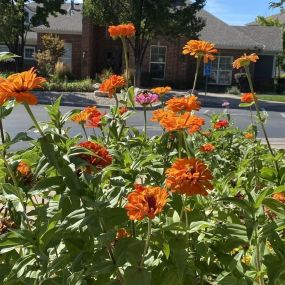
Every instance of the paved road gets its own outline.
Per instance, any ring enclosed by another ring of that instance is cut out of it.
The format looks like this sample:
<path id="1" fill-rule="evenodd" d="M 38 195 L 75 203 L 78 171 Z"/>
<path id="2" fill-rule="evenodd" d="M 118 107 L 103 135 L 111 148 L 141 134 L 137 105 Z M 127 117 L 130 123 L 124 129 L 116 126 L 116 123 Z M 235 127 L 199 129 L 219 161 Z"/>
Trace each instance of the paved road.
<path id="1" fill-rule="evenodd" d="M 4 127 L 7 132 L 13 137 L 19 132 L 28 130 L 32 123 L 24 108 L 20 105 L 15 108 L 10 116 L 4 120 Z M 282 142 L 285 146 L 285 112 L 275 111 L 268 111 L 269 118 L 266 126 L 268 131 L 269 137 Z M 250 123 L 249 111 L 241 109 L 230 109 L 229 111 L 233 119 L 236 123 L 236 125 L 243 129 L 247 127 Z M 43 121 L 48 118 L 47 113 L 43 105 L 32 106 L 32 109 L 38 121 Z M 143 128 L 143 112 L 137 111 L 135 115 L 129 119 L 129 124 L 130 124 L 141 129 Z M 205 118 L 208 125 L 209 119 L 207 115 L 223 112 L 223 109 L 219 108 L 202 108 L 199 114 Z M 161 129 L 157 123 L 149 122 L 149 135 L 153 135 L 161 133 Z M 71 135 L 75 135 L 81 132 L 81 128 L 77 125 L 71 122 L 67 125 L 71 127 Z M 61 109 L 63 113 L 67 112 L 75 108 L 71 107 L 62 107 Z M 151 111 L 147 113 L 148 118 L 152 117 L 151 116 Z M 263 134 L 259 132 L 259 137 L 263 138 Z M 107 112 L 109 109 L 101 109 Z M 31 130 L 29 134 L 32 134 Z"/>

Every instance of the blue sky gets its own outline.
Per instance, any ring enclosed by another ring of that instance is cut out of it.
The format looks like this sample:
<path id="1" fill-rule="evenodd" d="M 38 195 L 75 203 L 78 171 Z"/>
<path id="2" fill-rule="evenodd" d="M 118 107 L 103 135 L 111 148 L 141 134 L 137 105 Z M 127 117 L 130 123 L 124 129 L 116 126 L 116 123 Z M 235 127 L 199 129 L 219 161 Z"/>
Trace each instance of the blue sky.
<path id="1" fill-rule="evenodd" d="M 269 9 L 269 4 L 270 0 L 207 0 L 207 3 L 205 9 L 217 17 L 221 19 L 225 22 L 232 25 L 243 25 L 253 21 L 258 15 L 263 16 L 269 16 L 273 14 L 279 13 L 278 9 L 272 10 L 274 9 Z"/>

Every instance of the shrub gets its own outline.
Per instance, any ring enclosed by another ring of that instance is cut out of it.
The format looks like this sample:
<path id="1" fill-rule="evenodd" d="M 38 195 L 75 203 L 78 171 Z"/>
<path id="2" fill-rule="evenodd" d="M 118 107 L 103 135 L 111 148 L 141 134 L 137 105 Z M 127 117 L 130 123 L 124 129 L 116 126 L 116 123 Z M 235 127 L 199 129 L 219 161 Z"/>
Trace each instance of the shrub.
<path id="1" fill-rule="evenodd" d="M 226 92 L 229 94 L 238 95 L 242 94 L 241 93 L 239 89 L 237 88 L 239 87 L 233 86 L 232 86 L 228 88 Z"/>
<path id="2" fill-rule="evenodd" d="M 54 74 L 53 75 L 51 79 L 54 82 L 63 81 L 67 81 L 73 78 L 71 71 L 69 66 L 60 61 L 58 61 L 55 66 Z"/>
<path id="3" fill-rule="evenodd" d="M 47 34 L 42 36 L 43 51 L 38 51 L 34 56 L 37 63 L 38 69 L 41 74 L 45 76 L 51 76 L 53 75 L 55 70 L 55 66 L 58 61 L 60 57 L 64 55 L 64 41 L 62 40 L 57 36 L 55 36 L 51 34 Z"/>
<path id="4" fill-rule="evenodd" d="M 80 80 L 71 82 L 65 81 L 55 81 L 47 82 L 45 85 L 44 90 L 50 91 L 69 92 L 92 92 L 94 91 L 93 82 L 91 79 L 83 79 L 85 80 Z"/>

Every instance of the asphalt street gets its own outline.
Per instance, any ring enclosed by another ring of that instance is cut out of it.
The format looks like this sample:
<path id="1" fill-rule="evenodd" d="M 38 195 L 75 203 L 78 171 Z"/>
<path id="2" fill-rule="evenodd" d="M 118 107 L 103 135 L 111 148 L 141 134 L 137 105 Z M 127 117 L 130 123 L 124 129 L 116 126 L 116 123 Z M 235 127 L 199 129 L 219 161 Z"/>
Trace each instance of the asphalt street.
<path id="1" fill-rule="evenodd" d="M 22 105 L 18 105 L 13 111 L 4 121 L 4 128 L 13 138 L 18 132 L 28 131 L 29 135 L 33 136 L 33 131 L 28 129 L 33 125 L 32 122 Z M 268 114 L 268 120 L 266 126 L 270 138 L 280 141 L 285 144 L 285 112 L 275 111 L 267 111 Z M 248 110 L 240 109 L 228 109 L 231 116 L 234 121 L 241 129 L 245 129 L 250 123 L 250 114 Z M 143 129 L 143 124 L 144 120 L 142 111 L 137 111 L 129 120 L 129 125 L 136 127 L 141 130 Z M 32 106 L 32 111 L 39 122 L 47 120 L 48 116 L 44 105 Z M 216 113 L 220 113 L 224 111 L 224 109 L 218 108 L 203 108 L 198 112 L 200 116 L 205 118 L 207 123 L 206 128 L 209 124 L 209 115 Z M 155 135 L 161 133 L 161 127 L 156 123 L 148 121 L 148 131 L 149 135 Z M 81 127 L 72 122 L 68 122 L 67 126 L 71 127 L 70 134 L 73 136 L 79 133 L 82 133 Z M 75 108 L 73 107 L 61 107 L 61 111 L 65 113 Z M 150 120 L 152 111 L 148 111 L 147 115 Z M 258 137 L 262 138 L 264 136 L 260 131 Z M 108 112 L 108 109 L 100 108 L 104 112 Z M 266 111 L 264 108 L 263 111 Z"/>

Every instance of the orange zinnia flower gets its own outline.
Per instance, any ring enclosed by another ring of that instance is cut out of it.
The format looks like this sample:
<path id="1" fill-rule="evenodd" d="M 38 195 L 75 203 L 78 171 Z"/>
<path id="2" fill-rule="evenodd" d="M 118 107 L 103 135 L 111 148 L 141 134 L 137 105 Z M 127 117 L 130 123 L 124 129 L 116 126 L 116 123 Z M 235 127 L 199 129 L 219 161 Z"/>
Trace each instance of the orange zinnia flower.
<path id="1" fill-rule="evenodd" d="M 250 63 L 253 62 L 255 63 L 259 58 L 255 53 L 253 53 L 249 55 L 244 54 L 244 55 L 237 59 L 233 62 L 233 67 L 237 69 L 240 69 L 238 68 L 249 66 Z"/>
<path id="2" fill-rule="evenodd" d="M 1 79 L 0 90 L 0 97 L 2 97 L 1 102 L 5 98 L 11 98 L 16 99 L 17 102 L 26 103 L 30 105 L 36 105 L 38 100 L 35 95 L 33 95 L 30 91 L 37 88 L 42 88 L 42 86 L 46 81 L 45 79 L 36 75 L 36 71 L 33 67 L 28 71 L 11 75 L 7 79 L 3 81 Z"/>
<path id="3" fill-rule="evenodd" d="M 208 152 L 209 153 L 214 151 L 215 149 L 214 145 L 213 145 L 209 143 L 207 144 L 205 144 L 200 147 L 200 151 L 204 152 Z"/>
<path id="4" fill-rule="evenodd" d="M 218 51 L 212 43 L 206 41 L 196 40 L 191 40 L 187 42 L 187 43 L 183 48 L 183 54 L 189 54 L 195 57 L 195 58 L 199 58 L 203 57 L 204 59 L 204 63 L 207 63 L 209 59 L 210 60 L 215 60 L 215 58 L 213 54 L 218 53 Z"/>
<path id="5" fill-rule="evenodd" d="M 126 85 L 126 81 L 125 81 L 124 77 L 116 75 L 112 75 L 101 84 L 99 90 L 105 92 L 109 93 L 109 97 L 111 97 L 115 94 L 117 89 Z"/>
<path id="6" fill-rule="evenodd" d="M 175 116 L 175 113 L 174 112 L 162 109 L 157 109 L 159 110 L 156 110 L 152 112 L 152 116 L 151 121 L 156 122 L 160 122 L 164 117 L 171 116 Z"/>
<path id="7" fill-rule="evenodd" d="M 90 154 L 81 154 L 80 157 L 81 158 L 86 161 L 93 166 L 99 169 L 102 169 L 112 163 L 112 158 L 107 149 L 104 147 L 98 144 L 93 142 L 87 141 L 88 142 L 83 142 L 79 144 L 79 146 L 87 149 L 93 153 L 94 153 L 94 155 Z M 90 168 L 86 170 L 90 171 Z"/>
<path id="8" fill-rule="evenodd" d="M 166 183 L 167 187 L 171 189 L 172 192 L 177 192 L 182 194 L 186 194 L 187 196 L 191 196 L 199 194 L 205 196 L 209 195 L 207 191 L 213 189 L 213 186 L 210 181 L 214 178 L 213 177 L 210 171 L 204 163 L 203 161 L 193 158 L 187 159 L 177 159 L 173 164 L 166 172 Z"/>
<path id="9" fill-rule="evenodd" d="M 252 133 L 248 133 L 244 134 L 244 137 L 247 139 L 253 139 L 254 138 L 254 134 Z"/>
<path id="10" fill-rule="evenodd" d="M 150 186 L 135 185 L 135 191 L 134 191 L 128 195 L 128 202 L 125 208 L 127 210 L 128 214 L 130 220 L 141 220 L 147 217 L 150 219 L 154 219 L 156 215 L 162 212 L 163 208 L 167 202 L 168 195 L 167 191 L 163 188 Z"/>
<path id="11" fill-rule="evenodd" d="M 91 127 L 95 128 L 100 126 L 101 121 L 102 117 L 102 113 L 98 110 L 96 106 L 92 107 L 87 107 L 79 113 L 72 116 L 71 119 L 73 121 L 80 124 L 86 124 L 87 127 Z"/>
<path id="12" fill-rule="evenodd" d="M 136 30 L 133 24 L 131 23 L 127 24 L 123 24 L 115 26 L 109 26 L 109 29 L 108 29 L 110 36 L 114 38 L 121 37 L 125 37 L 129 38 L 134 36 L 136 31 Z"/>
<path id="13" fill-rule="evenodd" d="M 199 111 L 201 107 L 201 105 L 196 96 L 189 96 L 191 97 L 173 98 L 169 100 L 168 100 L 166 104 L 168 109 L 174 112 L 179 112 L 186 111 L 190 112 L 194 110 L 197 111 Z"/>
<path id="14" fill-rule="evenodd" d="M 163 96 L 164 95 L 172 90 L 172 88 L 168 86 L 164 87 L 158 87 L 151 89 L 151 92 L 155 93 L 161 96 Z"/>
<path id="15" fill-rule="evenodd" d="M 24 176 L 28 176 L 30 174 L 31 170 L 29 166 L 23 161 L 20 161 L 17 167 L 17 171 L 23 175 Z"/>
<path id="16" fill-rule="evenodd" d="M 244 93 L 241 97 L 241 99 L 240 97 L 242 103 L 250 103 L 255 101 L 255 95 L 251 93 Z"/>
<path id="17" fill-rule="evenodd" d="M 164 116 L 160 121 L 161 126 L 168 131 L 176 131 L 185 129 L 189 129 L 189 132 L 192 133 L 199 131 L 204 123 L 205 125 L 205 120 L 189 113 L 183 113 L 185 114 L 177 115 L 178 114 L 168 116 Z"/>

